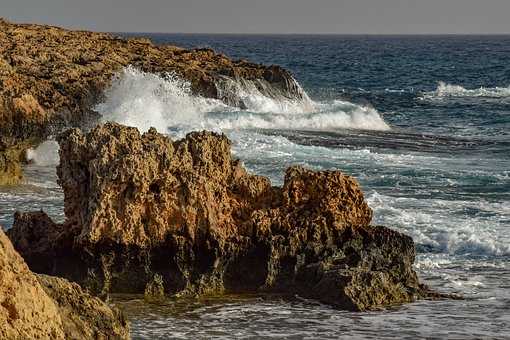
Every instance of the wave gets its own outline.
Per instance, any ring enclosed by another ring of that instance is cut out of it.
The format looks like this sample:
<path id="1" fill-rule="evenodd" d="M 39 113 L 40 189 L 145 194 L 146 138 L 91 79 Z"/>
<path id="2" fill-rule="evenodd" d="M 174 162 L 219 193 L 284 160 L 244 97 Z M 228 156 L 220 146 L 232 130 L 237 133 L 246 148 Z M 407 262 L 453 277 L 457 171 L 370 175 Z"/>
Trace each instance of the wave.
<path id="1" fill-rule="evenodd" d="M 59 153 L 58 155 L 59 146 L 57 142 L 53 140 L 48 140 L 38 145 L 35 149 L 31 148 L 26 151 L 26 159 L 30 162 L 36 165 L 41 166 L 46 166 L 57 165 L 59 162 Z"/>
<path id="2" fill-rule="evenodd" d="M 374 211 L 375 223 L 397 227 L 412 236 L 416 244 L 419 253 L 432 253 L 465 256 L 510 256 L 510 247 L 508 238 L 505 234 L 506 227 L 505 220 L 510 217 L 510 205 L 501 203 L 483 201 L 475 202 L 471 201 L 432 199 L 401 197 L 393 197 L 373 191 L 367 195 L 367 201 Z M 474 216 L 466 216 L 466 211 L 476 211 L 480 212 Z"/>
<path id="3" fill-rule="evenodd" d="M 302 100 L 292 100 L 279 96 L 270 97 L 262 94 L 252 82 L 242 82 L 236 83 L 230 80 L 221 84 L 221 91 L 231 91 L 237 97 L 242 98 L 245 108 L 232 107 L 217 99 L 206 98 L 192 94 L 190 83 L 172 74 L 157 75 L 143 72 L 133 67 L 127 67 L 114 79 L 111 86 L 105 93 L 105 100 L 95 108 L 105 119 L 136 127 L 143 131 L 155 126 L 159 131 L 177 130 L 183 132 L 199 129 L 217 130 L 248 129 L 318 129 L 322 130 L 351 129 L 390 130 L 389 126 L 375 109 L 339 100 L 324 102 L 312 102 L 305 93 Z"/>
<path id="4" fill-rule="evenodd" d="M 445 83 L 440 81 L 438 85 L 436 90 L 431 92 L 425 92 L 421 98 L 427 99 L 442 98 L 454 98 L 473 97 L 496 98 L 501 98 L 510 97 L 510 87 L 482 87 L 475 89 L 467 89 L 462 86 Z"/>
<path id="5" fill-rule="evenodd" d="M 105 92 L 105 100 L 96 106 L 95 110 L 102 114 L 105 121 L 114 121 L 126 125 L 136 127 L 142 131 L 146 131 L 151 127 L 155 127 L 161 131 L 165 131 L 169 125 L 183 124 L 190 121 L 199 121 L 202 113 L 228 108 L 221 101 L 192 95 L 191 84 L 170 73 L 160 75 L 143 72 L 131 66 L 125 68 L 113 79 L 112 84 Z"/>
<path id="6" fill-rule="evenodd" d="M 241 78 L 236 79 L 224 76 L 215 81 L 218 92 L 218 97 L 225 99 L 225 102 L 232 103 L 237 103 L 239 107 L 243 107 L 254 112 L 294 113 L 306 113 L 313 112 L 314 108 L 314 103 L 309 97 L 296 80 L 292 78 L 295 87 L 300 99 L 295 98 L 291 99 L 287 97 L 281 90 L 264 80 L 249 80 Z"/>

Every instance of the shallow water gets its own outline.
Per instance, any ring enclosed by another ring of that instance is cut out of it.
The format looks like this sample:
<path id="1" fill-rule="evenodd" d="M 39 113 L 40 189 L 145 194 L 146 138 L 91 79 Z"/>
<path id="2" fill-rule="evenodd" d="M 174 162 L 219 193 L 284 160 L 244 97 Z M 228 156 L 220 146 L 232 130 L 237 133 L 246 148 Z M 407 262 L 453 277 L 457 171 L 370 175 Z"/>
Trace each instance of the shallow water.
<path id="1" fill-rule="evenodd" d="M 257 339 L 262 338 L 285 339 L 336 339 L 341 338 L 392 339 L 396 338 L 411 339 L 422 338 L 435 339 L 498 338 L 510 331 L 508 327 L 509 318 L 507 314 L 501 313 L 480 317 L 478 308 L 496 307 L 503 311 L 504 306 L 497 306 L 488 299 L 480 299 L 476 302 L 466 301 L 455 303 L 448 301 L 424 301 L 374 312 L 352 313 L 332 309 L 328 306 L 306 302 L 259 298 L 217 299 L 189 302 L 183 307 L 175 303 L 155 305 L 145 303 L 141 300 L 133 300 L 117 303 L 132 316 L 133 339 L 206 339 L 210 338 L 225 339 Z M 458 309 L 465 310 L 461 315 L 451 312 Z"/>
<path id="2" fill-rule="evenodd" d="M 416 268 L 422 280 L 440 291 L 462 293 L 467 299 L 460 301 L 425 301 L 369 313 L 351 313 L 334 310 L 326 306 L 302 300 L 285 301 L 263 297 L 243 297 L 213 298 L 197 301 L 169 301 L 161 305 L 152 305 L 139 300 L 118 300 L 131 318 L 134 337 L 139 339 L 170 338 L 339 338 L 510 338 L 510 160 L 510 37 L 422 37 L 260 36 L 152 35 L 153 40 L 187 46 L 210 46 L 233 57 L 283 65 L 291 70 L 311 98 L 309 102 L 293 103 L 270 100 L 255 92 L 245 94 L 249 109 L 242 111 L 228 107 L 217 101 L 192 96 L 187 84 L 174 77 L 160 77 L 129 68 L 121 74 L 97 109 L 105 114 L 105 118 L 146 129 L 151 125 L 177 139 L 194 129 L 210 129 L 226 133 L 233 142 L 233 151 L 251 172 L 270 177 L 274 184 L 282 184 L 284 168 L 299 163 L 315 169 L 338 169 L 357 177 L 374 212 L 374 223 L 389 226 L 412 236 L 417 248 Z M 0 223 L 8 227 L 12 222 L 12 212 L 17 209 L 25 211 L 43 209 L 62 221 L 62 194 L 57 184 L 53 165 L 56 161 L 51 146 L 33 151 L 34 164 L 27 167 L 27 185 L 0 189 Z"/>

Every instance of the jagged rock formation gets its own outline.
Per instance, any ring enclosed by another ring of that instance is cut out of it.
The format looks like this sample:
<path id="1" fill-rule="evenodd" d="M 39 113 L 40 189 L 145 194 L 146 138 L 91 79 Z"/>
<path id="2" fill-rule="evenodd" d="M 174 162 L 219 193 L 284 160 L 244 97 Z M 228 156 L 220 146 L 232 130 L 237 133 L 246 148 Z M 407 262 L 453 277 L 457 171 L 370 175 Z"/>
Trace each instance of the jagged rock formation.
<path id="1" fill-rule="evenodd" d="M 125 319 L 115 308 L 111 308 L 102 301 L 87 294 L 76 284 L 63 279 L 33 274 L 20 256 L 13 248 L 9 240 L 0 228 L 0 338 L 8 340 L 45 339 L 129 339 L 129 328 Z"/>
<path id="2" fill-rule="evenodd" d="M 100 100 L 104 89 L 109 85 L 113 76 L 125 66 L 131 65 L 144 71 L 157 73 L 172 72 L 191 82 L 193 93 L 208 97 L 221 99 L 231 105 L 244 106 L 241 99 L 222 90 L 221 84 L 226 79 L 235 80 L 239 79 L 256 84 L 262 94 L 272 97 L 281 96 L 291 99 L 301 99 L 305 95 L 287 71 L 277 66 L 268 67 L 241 60 L 234 61 L 209 49 L 188 50 L 172 46 L 156 46 L 146 39 L 122 39 L 109 34 L 67 30 L 51 26 L 20 24 L 12 24 L 0 18 L 0 184 L 11 184 L 19 181 L 21 173 L 20 163 L 24 150 L 65 126 L 78 126 L 89 120 L 97 119 L 98 114 L 93 110 L 94 104 Z"/>
<path id="3" fill-rule="evenodd" d="M 292 167 L 287 170 L 283 188 L 273 187 L 267 178 L 248 174 L 238 160 L 231 159 L 230 143 L 225 136 L 207 132 L 190 133 L 185 139 L 173 142 L 153 129 L 142 135 L 135 129 L 108 122 L 86 134 L 74 128 L 59 136 L 61 162 L 58 168 L 59 181 L 64 191 L 66 222 L 62 225 L 55 224 L 43 213 L 17 214 L 10 238 L 33 270 L 66 277 L 100 293 L 117 292 L 144 293 L 159 292 L 162 288 L 168 294 L 200 294 L 230 292 L 274 292 L 282 294 L 298 294 L 349 310 L 366 310 L 390 304 L 412 301 L 426 294 L 426 288 L 420 285 L 412 266 L 415 255 L 412 239 L 388 228 L 370 226 L 372 215 L 356 180 L 337 171 L 313 172 L 300 167 Z"/>

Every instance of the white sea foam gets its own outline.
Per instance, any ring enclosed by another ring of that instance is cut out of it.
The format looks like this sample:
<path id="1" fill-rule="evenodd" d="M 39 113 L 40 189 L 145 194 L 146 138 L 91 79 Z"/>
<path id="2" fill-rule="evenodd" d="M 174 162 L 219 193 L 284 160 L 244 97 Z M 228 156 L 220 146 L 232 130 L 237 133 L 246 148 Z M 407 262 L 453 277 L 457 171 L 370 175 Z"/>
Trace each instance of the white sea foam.
<path id="1" fill-rule="evenodd" d="M 301 87 L 298 82 L 294 80 L 297 90 L 301 95 L 302 99 L 290 99 L 282 95 L 279 90 L 271 87 L 266 81 L 239 79 L 235 80 L 228 77 L 224 77 L 219 79 L 216 85 L 219 97 L 236 98 L 243 103 L 250 111 L 255 112 L 293 113 L 309 113 L 314 111 L 315 104 Z M 260 89 L 263 89 L 263 94 Z"/>
<path id="2" fill-rule="evenodd" d="M 422 98 L 425 99 L 431 99 L 473 97 L 498 98 L 510 97 L 510 87 L 482 87 L 474 89 L 467 89 L 462 86 L 458 85 L 450 84 L 440 81 L 435 91 L 423 93 Z"/>
<path id="3" fill-rule="evenodd" d="M 247 106 L 246 110 L 240 110 L 226 105 L 221 101 L 193 95 L 189 83 L 171 74 L 161 76 L 140 71 L 132 67 L 127 67 L 115 78 L 111 86 L 105 93 L 105 101 L 96 106 L 96 110 L 103 115 L 104 119 L 118 122 L 126 125 L 138 127 L 142 132 L 153 126 L 163 132 L 172 127 L 183 132 L 200 129 L 218 130 L 249 129 L 257 128 L 266 129 L 311 129 L 330 130 L 347 128 L 354 129 L 386 130 L 391 129 L 375 109 L 338 100 L 329 102 L 313 103 L 306 95 L 304 100 L 293 102 L 287 99 L 278 99 L 267 97 L 255 88 L 244 84 L 238 87 L 232 86 L 237 96 L 241 97 Z"/>
<path id="4" fill-rule="evenodd" d="M 172 74 L 167 74 L 163 76 L 142 72 L 132 67 L 127 67 L 114 79 L 111 86 L 105 93 L 106 100 L 96 106 L 96 110 L 103 115 L 104 120 L 115 121 L 125 125 L 137 127 L 142 131 L 146 131 L 151 127 L 155 127 L 164 132 L 169 125 L 178 125 L 193 121 L 201 122 L 201 113 L 221 109 L 225 106 L 219 101 L 191 95 L 191 88 L 189 83 Z"/>
<path id="5" fill-rule="evenodd" d="M 371 191 L 366 199 L 374 211 L 376 222 L 396 227 L 411 235 L 417 244 L 421 247 L 429 248 L 442 253 L 454 255 L 510 256 L 510 240 L 505 232 L 506 228 L 506 221 L 510 216 L 502 203 L 477 202 L 457 200 L 449 200 L 403 197 L 396 197 L 380 194 L 375 191 Z M 494 217 L 480 216 L 475 216 L 471 218 L 466 218 L 465 211 L 476 210 L 480 209 L 484 211 L 497 213 Z"/>
<path id="6" fill-rule="evenodd" d="M 59 146 L 57 142 L 52 140 L 49 140 L 42 143 L 34 149 L 28 149 L 26 153 L 26 157 L 28 161 L 32 162 L 37 165 L 42 166 L 48 166 L 57 165 L 59 162 L 59 153 L 58 155 Z"/>

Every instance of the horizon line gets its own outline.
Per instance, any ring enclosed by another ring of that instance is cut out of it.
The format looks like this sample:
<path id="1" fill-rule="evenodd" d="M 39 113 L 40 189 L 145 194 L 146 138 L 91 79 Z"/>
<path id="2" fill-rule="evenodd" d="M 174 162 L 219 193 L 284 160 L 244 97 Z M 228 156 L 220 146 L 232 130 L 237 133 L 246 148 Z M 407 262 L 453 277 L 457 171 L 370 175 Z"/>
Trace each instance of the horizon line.
<path id="1" fill-rule="evenodd" d="M 239 36 L 246 35 L 271 35 L 278 36 L 285 35 L 290 36 L 294 35 L 299 36 L 350 36 L 510 36 L 510 32 L 494 33 L 325 33 L 321 32 L 317 33 L 301 33 L 303 32 L 295 33 L 253 33 L 254 32 L 246 33 L 220 32 L 215 32 L 211 33 L 207 32 L 172 32 L 150 31 L 93 31 L 96 32 L 103 32 L 115 34 L 164 34 L 187 35 L 235 35 Z"/>
<path id="2" fill-rule="evenodd" d="M 12 24 L 27 25 L 36 25 L 49 26 L 77 31 L 87 31 L 99 33 L 124 34 L 165 34 L 188 35 L 194 34 L 199 35 L 234 35 L 238 36 L 247 35 L 258 36 L 262 35 L 275 36 L 281 35 L 294 36 L 509 36 L 510 32 L 468 32 L 464 33 L 454 32 L 445 32 L 437 33 L 424 32 L 402 33 L 388 33 L 360 32 L 353 33 L 329 32 L 250 32 L 187 32 L 179 31 L 175 32 L 163 31 L 144 31 L 100 30 L 92 28 L 87 28 L 72 26 L 68 26 L 50 23 L 38 22 L 30 22 L 13 20 L 10 18 L 0 16 L 0 19 Z"/>

